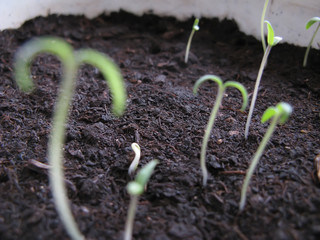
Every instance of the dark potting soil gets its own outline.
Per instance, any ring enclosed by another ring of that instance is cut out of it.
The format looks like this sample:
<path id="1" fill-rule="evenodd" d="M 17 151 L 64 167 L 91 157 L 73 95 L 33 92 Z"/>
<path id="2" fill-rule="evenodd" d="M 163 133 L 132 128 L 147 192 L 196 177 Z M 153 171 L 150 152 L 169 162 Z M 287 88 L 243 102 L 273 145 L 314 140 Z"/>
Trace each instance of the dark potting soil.
<path id="1" fill-rule="evenodd" d="M 185 49 L 193 21 L 180 22 L 172 18 L 161 18 L 151 15 L 138 17 L 122 12 L 89 20 L 80 16 L 56 16 L 42 17 L 26 22 L 20 29 L 1 31 L 0 39 L 0 239 L 69 239 L 57 215 L 48 183 L 47 169 L 33 165 L 32 161 L 47 163 L 47 146 L 54 106 L 62 73 L 60 63 L 56 57 L 44 54 L 36 58 L 32 66 L 33 78 L 37 85 L 35 91 L 28 95 L 19 90 L 13 78 L 13 58 L 16 51 L 22 44 L 33 37 L 45 35 L 59 36 L 69 42 L 75 49 L 89 47 L 107 54 L 120 66 L 126 84 L 128 96 L 125 114 L 118 119 L 110 113 L 111 101 L 108 88 L 101 75 L 96 69 L 88 65 L 81 67 L 68 122 L 64 152 L 66 181 L 73 214 L 82 233 L 89 239 L 122 239 L 123 230 L 130 198 L 126 191 L 126 185 L 131 179 L 127 173 L 128 167 L 134 156 L 130 146 L 134 141 L 140 144 L 142 151 L 141 166 L 153 159 L 160 162 L 151 178 L 145 193 L 141 196 L 134 224 L 133 238 L 139 239 L 320 239 L 320 185 L 315 175 L 314 159 L 320 152 L 320 119 L 319 115 L 320 69 L 320 51 L 311 49 L 307 69 L 301 66 L 305 49 L 286 44 L 280 44 L 272 49 L 262 80 L 248 140 L 244 141 L 244 129 L 247 113 L 239 111 L 242 103 L 240 92 L 231 88 L 227 90 L 213 129 L 207 152 L 207 164 L 210 175 L 207 188 L 203 188 L 199 160 L 201 144 L 206 124 L 217 93 L 217 86 L 213 83 L 205 83 L 200 89 L 198 96 L 193 95 L 192 90 L 194 82 L 204 74 L 216 74 L 224 80 L 237 80 L 245 86 L 251 96 L 263 52 L 260 42 L 240 32 L 234 22 L 205 19 L 200 19 L 200 30 L 194 36 L 188 65 L 183 62 Z M 241 186 L 251 159 L 269 125 L 259 123 L 264 110 L 281 101 L 289 102 L 293 107 L 294 112 L 287 123 L 277 128 L 256 170 L 250 185 L 245 210 L 239 214 L 238 207 Z"/>

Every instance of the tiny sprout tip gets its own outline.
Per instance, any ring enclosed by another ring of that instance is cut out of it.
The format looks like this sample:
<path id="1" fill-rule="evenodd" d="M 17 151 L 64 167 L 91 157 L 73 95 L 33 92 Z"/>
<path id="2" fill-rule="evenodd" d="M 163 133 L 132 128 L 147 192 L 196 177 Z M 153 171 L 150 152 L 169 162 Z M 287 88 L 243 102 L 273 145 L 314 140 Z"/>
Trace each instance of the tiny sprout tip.
<path id="1" fill-rule="evenodd" d="M 141 155 L 141 151 L 140 146 L 136 143 L 132 143 L 131 146 L 132 150 L 135 152 L 135 156 L 128 170 L 128 174 L 131 176 L 132 176 L 138 165 L 140 160 Z"/>

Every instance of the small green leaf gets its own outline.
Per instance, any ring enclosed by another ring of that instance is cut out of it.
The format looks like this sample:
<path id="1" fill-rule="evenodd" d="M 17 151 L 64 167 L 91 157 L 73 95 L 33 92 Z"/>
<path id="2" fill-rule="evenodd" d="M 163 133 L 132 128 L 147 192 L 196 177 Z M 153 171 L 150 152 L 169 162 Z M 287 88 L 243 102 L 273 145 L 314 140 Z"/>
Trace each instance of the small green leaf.
<path id="1" fill-rule="evenodd" d="M 139 183 L 144 189 L 144 187 L 147 183 L 155 167 L 158 163 L 158 161 L 156 160 L 152 160 L 152 161 L 145 165 L 138 173 L 136 177 L 135 182 Z"/>
<path id="2" fill-rule="evenodd" d="M 199 24 L 199 20 L 200 19 L 196 18 L 193 25 L 193 29 L 194 31 L 198 31 L 200 29 L 198 25 Z"/>
<path id="3" fill-rule="evenodd" d="M 310 19 L 309 20 L 306 25 L 306 27 L 305 25 L 306 29 L 309 29 L 314 23 L 319 22 L 320 24 L 320 17 L 314 17 Z"/>
<path id="4" fill-rule="evenodd" d="M 276 114 L 278 110 L 274 107 L 269 107 L 264 113 L 261 119 L 261 122 L 264 123 L 268 121 L 270 119 Z"/>
<path id="5" fill-rule="evenodd" d="M 270 22 L 266 20 L 265 23 L 267 24 L 268 34 L 267 40 L 269 45 L 272 46 L 273 46 L 274 40 L 274 31 L 272 26 Z"/>
<path id="6" fill-rule="evenodd" d="M 268 36 L 267 41 L 268 41 L 268 45 L 273 46 L 274 46 L 279 43 L 282 39 L 282 37 L 276 36 L 274 35 L 274 31 L 272 26 L 270 22 L 266 20 L 265 22 L 267 25 L 268 32 Z"/>

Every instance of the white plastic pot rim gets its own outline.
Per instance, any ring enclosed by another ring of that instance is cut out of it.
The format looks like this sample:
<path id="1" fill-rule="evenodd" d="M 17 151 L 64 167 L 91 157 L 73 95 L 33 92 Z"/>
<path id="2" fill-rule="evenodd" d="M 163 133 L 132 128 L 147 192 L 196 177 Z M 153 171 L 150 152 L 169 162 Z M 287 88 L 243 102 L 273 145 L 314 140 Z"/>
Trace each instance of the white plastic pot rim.
<path id="1" fill-rule="evenodd" d="M 65 14 L 84 15 L 90 19 L 102 13 L 118 12 L 121 9 L 139 15 L 150 12 L 160 16 L 174 16 L 182 21 L 193 16 L 224 19 L 234 19 L 237 23 L 241 31 L 248 35 L 252 35 L 260 40 L 260 18 L 265 0 L 205 0 L 199 0 L 195 1 L 189 0 L 116 0 L 66 0 L 29 0 L 27 1 L 15 0 L 8 1 L 0 0 L 0 30 L 20 27 L 27 20 L 40 16 L 46 16 L 50 14 Z M 275 30 L 276 35 L 283 37 L 282 41 L 301 46 L 307 46 L 311 38 L 316 26 L 312 26 L 309 30 L 304 29 L 306 23 L 311 17 L 320 16 L 320 0 L 270 0 L 267 12 L 266 17 L 272 24 Z M 313 47 L 317 48 L 320 41 L 320 32 L 314 40 Z"/>

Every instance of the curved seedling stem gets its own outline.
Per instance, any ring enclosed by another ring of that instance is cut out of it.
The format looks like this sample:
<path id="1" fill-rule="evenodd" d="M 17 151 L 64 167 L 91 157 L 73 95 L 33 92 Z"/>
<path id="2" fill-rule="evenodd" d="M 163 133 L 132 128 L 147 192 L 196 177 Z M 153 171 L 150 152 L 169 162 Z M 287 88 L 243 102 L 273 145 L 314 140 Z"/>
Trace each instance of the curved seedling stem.
<path id="1" fill-rule="evenodd" d="M 203 176 L 203 186 L 206 186 L 208 177 L 208 172 L 206 166 L 205 160 L 206 156 L 206 152 L 208 143 L 214 122 L 218 111 L 222 101 L 223 95 L 227 87 L 232 87 L 236 88 L 241 92 L 243 99 L 242 109 L 241 110 L 245 109 L 247 105 L 247 92 L 244 86 L 241 84 L 237 82 L 232 81 L 228 81 L 224 84 L 221 79 L 218 77 L 214 75 L 205 75 L 196 81 L 196 82 L 193 89 L 193 94 L 197 94 L 198 89 L 201 84 L 206 81 L 209 80 L 216 82 L 218 85 L 218 92 L 216 100 L 210 116 L 209 119 L 205 132 L 202 145 L 201 147 L 200 160 L 200 164 Z"/>
<path id="2" fill-rule="evenodd" d="M 63 145 L 65 141 L 65 131 L 69 107 L 74 92 L 77 70 L 80 64 L 85 63 L 91 64 L 98 68 L 103 74 L 107 80 L 113 96 L 113 110 L 115 114 L 120 115 L 123 113 L 125 106 L 126 93 L 123 84 L 123 80 L 116 65 L 112 63 L 110 59 L 104 55 L 93 50 L 78 50 L 75 55 L 71 46 L 66 42 L 59 38 L 47 37 L 43 37 L 30 41 L 17 51 L 15 62 L 15 78 L 20 89 L 27 92 L 31 92 L 34 87 L 34 83 L 30 77 L 30 66 L 33 59 L 40 53 L 49 53 L 57 56 L 63 64 L 63 77 L 61 83 L 60 91 L 55 108 L 52 124 L 52 128 L 48 146 L 48 157 L 51 168 L 49 178 L 55 205 L 59 215 L 68 233 L 72 239 L 84 239 L 84 237 L 80 232 L 73 217 L 69 205 L 64 180 L 63 161 Z"/>
<path id="3" fill-rule="evenodd" d="M 306 25 L 306 29 L 309 29 L 314 23 L 318 22 L 318 25 L 307 47 L 304 58 L 303 63 L 303 67 L 306 67 L 307 63 L 307 61 L 309 53 L 310 50 L 315 37 L 320 27 L 320 18 L 318 17 L 314 17 L 312 18 L 308 21 Z"/>
<path id="4" fill-rule="evenodd" d="M 133 176 L 134 173 L 139 163 L 139 162 L 141 155 L 141 151 L 140 147 L 137 143 L 133 143 L 132 142 L 131 147 L 135 154 L 135 156 L 132 162 L 129 167 L 128 172 L 129 175 L 132 176 Z"/>
<path id="5" fill-rule="evenodd" d="M 189 37 L 186 49 L 185 56 L 185 63 L 189 62 L 188 61 L 188 58 L 191 46 L 192 39 L 195 32 L 199 30 L 199 25 L 198 27 L 199 21 L 199 20 L 197 17 L 194 22 L 192 30 Z"/>

